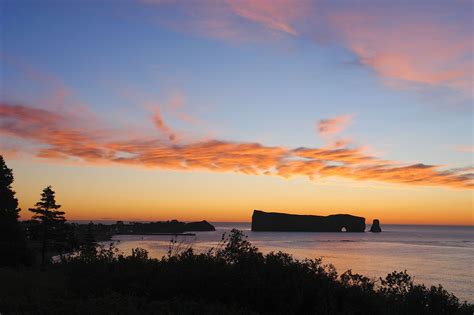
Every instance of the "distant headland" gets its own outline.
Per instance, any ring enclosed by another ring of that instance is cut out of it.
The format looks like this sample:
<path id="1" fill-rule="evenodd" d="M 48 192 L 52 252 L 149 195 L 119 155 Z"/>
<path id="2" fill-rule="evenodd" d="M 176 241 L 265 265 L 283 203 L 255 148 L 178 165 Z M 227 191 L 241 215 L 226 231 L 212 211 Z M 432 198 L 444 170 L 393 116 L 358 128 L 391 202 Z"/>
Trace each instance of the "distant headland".
<path id="1" fill-rule="evenodd" d="M 176 220 L 171 220 L 169 221 L 147 222 L 132 222 L 126 223 L 122 221 L 118 221 L 113 224 L 94 224 L 91 222 L 88 224 L 83 224 L 73 223 L 75 236 L 78 240 L 82 240 L 86 239 L 88 234 L 93 235 L 94 239 L 98 241 L 110 241 L 114 235 L 196 235 L 188 232 L 191 232 L 215 231 L 215 227 L 205 220 L 194 222 L 183 222 Z M 31 224 L 31 222 L 24 222 L 25 228 L 30 229 L 35 228 Z"/>
<path id="2" fill-rule="evenodd" d="M 259 210 L 254 210 L 252 217 L 252 231 L 283 232 L 340 232 L 344 231 L 351 232 L 364 232 L 366 227 L 365 218 L 351 215 L 349 214 L 338 214 L 326 216 L 308 215 L 299 215 L 270 212 L 266 212 Z M 378 228 L 376 232 L 379 232 L 378 220 L 376 220 Z"/>
<path id="3" fill-rule="evenodd" d="M 169 221 L 155 222 L 146 223 L 134 222 L 128 224 L 123 223 L 120 221 L 112 226 L 113 232 L 116 234 L 137 234 L 141 235 L 152 234 L 181 234 L 186 232 L 207 231 L 215 231 L 214 226 L 205 220 L 197 222 L 191 222 L 187 223 L 174 220 Z"/>

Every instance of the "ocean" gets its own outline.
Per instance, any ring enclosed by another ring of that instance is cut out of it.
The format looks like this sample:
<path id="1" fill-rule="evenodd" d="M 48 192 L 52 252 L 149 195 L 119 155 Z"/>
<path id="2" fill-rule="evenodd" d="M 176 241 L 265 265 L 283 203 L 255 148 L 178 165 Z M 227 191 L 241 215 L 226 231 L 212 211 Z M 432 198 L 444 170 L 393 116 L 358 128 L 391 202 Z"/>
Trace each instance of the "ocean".
<path id="1" fill-rule="evenodd" d="M 383 233 L 351 233 L 345 232 L 335 233 L 277 232 L 251 232 L 249 223 L 225 223 L 213 222 L 216 232 L 196 232 L 196 236 L 178 236 L 176 240 L 184 246 L 192 246 L 195 251 L 200 252 L 217 245 L 223 233 L 227 233 L 233 228 L 240 229 L 248 236 L 248 240 L 263 252 L 278 251 L 288 252 L 298 259 L 321 257 L 326 264 L 333 264 L 339 273 L 349 270 L 374 278 L 383 277 L 389 272 L 405 270 L 414 277 L 415 282 L 427 285 L 441 285 L 463 301 L 474 302 L 474 226 L 468 226 L 387 225 L 382 225 Z M 140 247 L 146 249 L 151 257 L 160 258 L 167 253 L 172 236 L 134 235 L 121 235 L 113 237 L 117 242 L 116 246 L 125 253 L 130 253 L 132 248 Z"/>

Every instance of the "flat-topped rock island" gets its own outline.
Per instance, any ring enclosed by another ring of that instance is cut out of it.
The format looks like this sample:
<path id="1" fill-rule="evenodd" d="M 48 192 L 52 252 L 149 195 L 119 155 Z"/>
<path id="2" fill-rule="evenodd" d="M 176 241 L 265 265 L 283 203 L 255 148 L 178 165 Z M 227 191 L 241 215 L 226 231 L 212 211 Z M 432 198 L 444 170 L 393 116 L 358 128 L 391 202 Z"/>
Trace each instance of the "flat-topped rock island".
<path id="1" fill-rule="evenodd" d="M 365 222 L 365 218 L 346 214 L 338 214 L 326 216 L 308 215 L 299 215 L 271 212 L 266 212 L 259 210 L 253 210 L 251 231 L 280 232 L 340 232 L 344 231 L 351 232 L 364 232 L 366 227 Z"/>

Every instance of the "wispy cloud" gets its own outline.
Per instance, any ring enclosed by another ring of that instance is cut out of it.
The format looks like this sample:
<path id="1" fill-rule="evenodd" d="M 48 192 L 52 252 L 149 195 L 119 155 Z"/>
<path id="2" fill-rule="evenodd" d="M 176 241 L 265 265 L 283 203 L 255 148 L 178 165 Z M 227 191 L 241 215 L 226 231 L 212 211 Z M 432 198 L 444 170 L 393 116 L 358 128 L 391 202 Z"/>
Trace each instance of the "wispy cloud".
<path id="1" fill-rule="evenodd" d="M 260 24 L 267 28 L 296 36 L 298 35 L 298 33 L 292 24 L 298 21 L 298 19 L 307 14 L 306 8 L 307 6 L 307 1 L 275 0 L 271 1 L 267 0 L 252 0 L 232 1 L 228 0 L 227 3 L 232 11 L 236 14 L 242 17 Z"/>
<path id="2" fill-rule="evenodd" d="M 428 7 L 423 6 L 389 5 L 374 6 L 370 5 L 352 6 L 331 11 L 328 17 L 333 30 L 338 38 L 353 52 L 357 55 L 361 63 L 374 69 L 381 77 L 399 81 L 387 83 L 403 88 L 403 82 L 410 84 L 416 83 L 431 86 L 449 87 L 472 97 L 473 56 L 472 45 L 473 28 L 464 22 L 472 18 L 469 13 L 463 12 L 463 5 L 445 3 L 445 5 Z M 446 17 L 450 15 L 461 17 L 459 22 L 447 22 Z M 465 3 L 466 11 L 473 11 Z"/>
<path id="3" fill-rule="evenodd" d="M 47 110 L 19 105 L 0 104 L 0 133 L 6 135 L 12 136 L 31 141 L 38 145 L 37 152 L 38 156 L 53 157 L 79 157 L 89 160 L 97 159 L 102 157 L 103 153 L 98 142 L 104 134 L 96 130 L 84 131 L 87 124 L 85 120 L 81 121 L 82 127 L 72 127 L 77 125 L 77 117 L 67 116 L 61 114 L 53 113 Z"/>
<path id="4" fill-rule="evenodd" d="M 348 126 L 352 124 L 353 115 L 345 114 L 347 115 L 343 115 L 331 118 L 325 119 L 320 120 L 317 125 L 318 131 L 320 135 L 324 138 L 334 136 L 340 133 L 345 130 Z"/>
<path id="5" fill-rule="evenodd" d="M 456 145 L 455 150 L 459 152 L 464 152 L 473 153 L 474 151 L 474 146 L 464 145 L 459 145 L 461 146 L 457 146 Z"/>
<path id="6" fill-rule="evenodd" d="M 73 159 L 95 164 L 107 164 L 111 163 L 187 171 L 192 170 L 200 170 L 214 172 L 233 172 L 257 175 L 273 175 L 285 177 L 298 176 L 306 176 L 313 179 L 336 176 L 356 180 L 365 180 L 423 186 L 440 186 L 464 189 L 474 189 L 472 168 L 458 169 L 446 169 L 437 165 L 413 164 L 408 165 L 394 161 L 387 161 L 365 154 L 362 149 L 340 148 L 336 149 L 314 148 L 289 148 L 278 146 L 267 146 L 257 143 L 214 140 L 174 143 L 158 137 L 121 138 L 113 137 L 111 131 L 87 130 L 78 127 L 84 122 L 75 117 L 22 105 L 5 104 L 0 104 L 0 135 L 23 139 L 36 144 L 35 154 L 41 157 L 58 159 L 66 161 Z"/>
<path id="7" fill-rule="evenodd" d="M 319 120 L 316 125 L 317 131 L 322 139 L 326 142 L 325 147 L 335 149 L 346 147 L 352 143 L 352 138 L 347 136 L 341 137 L 341 133 L 348 127 L 352 124 L 354 115 L 347 114 L 330 118 Z"/>
<path id="8" fill-rule="evenodd" d="M 166 1 L 140 0 L 142 4 L 158 9 L 154 23 L 180 31 L 187 32 L 202 36 L 210 37 L 233 42 L 252 41 L 267 41 L 271 38 L 278 38 L 281 34 L 293 36 L 298 36 L 295 26 L 308 12 L 307 7 L 310 2 L 303 0 L 299 1 L 279 0 L 270 1 L 266 0 L 218 1 L 208 0 L 198 1 L 184 1 L 176 0 Z M 173 19 L 161 11 L 168 8 L 173 15 Z"/>
<path id="9" fill-rule="evenodd" d="M 176 141 L 181 140 L 188 136 L 185 131 L 172 128 L 166 121 L 165 117 L 171 117 L 175 121 L 179 121 L 187 127 L 199 127 L 204 130 L 208 131 L 206 124 L 197 117 L 188 113 L 185 107 L 185 96 L 179 89 L 175 89 L 172 91 L 165 94 L 169 94 L 165 98 L 155 95 L 138 95 L 141 93 L 135 93 L 134 97 L 127 96 L 127 98 L 131 98 L 135 103 L 139 103 L 143 109 L 151 114 L 151 118 L 155 127 L 170 141 Z"/>
<path id="10" fill-rule="evenodd" d="M 439 87 L 452 89 L 466 97 L 473 98 L 472 85 L 474 54 L 472 47 L 472 16 L 473 4 L 469 1 L 449 1 L 441 2 L 429 6 L 404 2 L 384 2 L 375 4 L 375 1 L 349 2 L 324 2 L 279 0 L 269 1 L 264 0 L 218 1 L 158 1 L 148 0 L 142 2 L 160 9 L 165 5 L 175 7 L 181 14 L 174 14 L 174 20 L 160 15 L 157 19 L 157 23 L 187 32 L 191 32 L 228 41 L 267 41 L 271 39 L 281 40 L 286 37 L 281 35 L 297 36 L 310 40 L 344 47 L 355 55 L 361 64 L 371 68 L 391 87 L 403 88 L 416 86 L 422 88 Z"/>
<path id="11" fill-rule="evenodd" d="M 168 137 L 168 139 L 172 141 L 175 140 L 176 136 L 173 130 L 165 123 L 161 114 L 159 108 L 156 108 L 153 117 L 153 121 L 156 127 Z"/>

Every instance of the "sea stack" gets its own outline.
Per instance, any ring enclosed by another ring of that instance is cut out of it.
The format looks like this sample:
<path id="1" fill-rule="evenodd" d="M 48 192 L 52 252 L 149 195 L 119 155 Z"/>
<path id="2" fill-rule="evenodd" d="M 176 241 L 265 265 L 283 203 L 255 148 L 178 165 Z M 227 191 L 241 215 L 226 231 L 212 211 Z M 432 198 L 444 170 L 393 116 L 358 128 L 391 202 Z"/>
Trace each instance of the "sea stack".
<path id="1" fill-rule="evenodd" d="M 374 219 L 371 227 L 370 232 L 377 233 L 381 232 L 382 230 L 381 231 L 380 223 L 378 219 Z"/>

